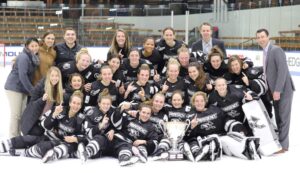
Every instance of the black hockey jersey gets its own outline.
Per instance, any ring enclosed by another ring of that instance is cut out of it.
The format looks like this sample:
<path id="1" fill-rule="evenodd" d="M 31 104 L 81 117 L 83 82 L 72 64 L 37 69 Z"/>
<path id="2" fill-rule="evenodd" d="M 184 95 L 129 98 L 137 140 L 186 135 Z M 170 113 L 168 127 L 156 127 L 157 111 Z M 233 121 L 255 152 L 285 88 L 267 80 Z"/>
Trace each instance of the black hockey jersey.
<path id="1" fill-rule="evenodd" d="M 63 63 L 58 66 L 61 71 L 62 75 L 63 85 L 64 83 L 64 89 L 68 83 L 69 76 L 74 73 L 78 73 L 81 74 L 85 81 L 85 83 L 90 83 L 96 80 L 97 80 L 100 70 L 100 65 L 96 64 L 88 66 L 85 70 L 81 71 L 79 71 L 76 65 L 76 62 L 74 61 L 71 61 Z"/>
<path id="2" fill-rule="evenodd" d="M 147 82 L 145 86 L 141 86 L 137 84 L 137 82 L 136 80 L 133 84 L 133 85 L 135 88 L 134 90 L 130 92 L 125 100 L 131 102 L 135 103 L 139 103 L 143 102 L 141 97 L 140 97 L 138 93 L 142 90 L 140 89 L 143 88 L 145 93 L 145 98 L 146 100 L 150 100 L 158 91 L 158 90 L 157 86 L 150 84 Z M 128 86 L 127 84 L 126 89 Z"/>
<path id="3" fill-rule="evenodd" d="M 79 112 L 73 117 L 69 117 L 68 113 L 69 109 L 69 107 L 63 107 L 63 111 L 60 113 L 58 117 L 54 118 L 53 119 L 52 115 L 55 111 L 49 110 L 49 111 L 45 113 L 46 117 L 42 122 L 41 124 L 45 129 L 45 135 L 51 139 L 64 141 L 64 137 L 67 136 L 76 136 L 78 140 L 78 142 L 81 142 L 85 140 L 85 139 L 82 126 L 83 124 L 83 120 L 85 119 L 85 115 Z"/>
<path id="4" fill-rule="evenodd" d="M 91 106 L 87 106 L 89 107 L 85 107 L 84 112 L 85 116 L 86 114 L 85 120 L 83 124 L 84 130 L 86 135 L 91 139 L 96 135 L 99 134 L 106 134 L 109 130 L 114 129 L 111 122 L 108 123 L 107 126 L 100 130 L 99 127 L 99 125 L 102 121 L 105 115 L 106 116 L 111 120 L 111 116 L 113 115 L 115 110 L 111 107 L 108 111 L 109 112 L 104 113 L 98 108 L 100 107 Z"/>
<path id="5" fill-rule="evenodd" d="M 118 97 L 119 93 L 117 88 L 116 88 L 115 84 L 111 82 L 108 86 L 105 86 L 101 81 L 97 80 L 92 83 L 90 92 L 86 94 L 84 103 L 86 107 L 87 106 L 96 106 L 97 104 L 97 100 L 100 93 L 106 88 L 109 90 L 109 93 L 112 98 L 112 105 L 117 106 L 118 104 Z"/>

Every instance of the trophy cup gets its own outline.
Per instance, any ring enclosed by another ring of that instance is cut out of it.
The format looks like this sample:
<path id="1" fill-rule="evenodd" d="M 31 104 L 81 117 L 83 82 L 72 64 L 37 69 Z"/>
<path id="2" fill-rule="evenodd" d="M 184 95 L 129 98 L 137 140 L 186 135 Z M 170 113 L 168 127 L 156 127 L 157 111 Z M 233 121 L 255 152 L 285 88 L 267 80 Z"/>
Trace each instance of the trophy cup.
<path id="1" fill-rule="evenodd" d="M 185 134 L 185 133 L 190 125 L 190 120 L 186 120 L 185 122 L 177 121 L 164 122 L 160 122 L 160 126 L 166 137 L 170 140 L 172 148 L 168 151 L 169 155 L 169 160 L 182 160 L 183 158 L 183 152 L 178 149 L 178 143 L 181 142 Z"/>

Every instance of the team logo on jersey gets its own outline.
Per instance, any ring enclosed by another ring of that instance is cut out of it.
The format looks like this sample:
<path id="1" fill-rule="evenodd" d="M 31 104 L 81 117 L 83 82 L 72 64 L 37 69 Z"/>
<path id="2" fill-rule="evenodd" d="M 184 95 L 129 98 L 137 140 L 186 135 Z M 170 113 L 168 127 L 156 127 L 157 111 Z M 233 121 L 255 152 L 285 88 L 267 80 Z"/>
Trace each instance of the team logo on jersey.
<path id="1" fill-rule="evenodd" d="M 70 69 L 70 65 L 71 66 L 69 63 L 65 63 L 63 66 L 63 69 L 67 70 L 65 69 Z"/>

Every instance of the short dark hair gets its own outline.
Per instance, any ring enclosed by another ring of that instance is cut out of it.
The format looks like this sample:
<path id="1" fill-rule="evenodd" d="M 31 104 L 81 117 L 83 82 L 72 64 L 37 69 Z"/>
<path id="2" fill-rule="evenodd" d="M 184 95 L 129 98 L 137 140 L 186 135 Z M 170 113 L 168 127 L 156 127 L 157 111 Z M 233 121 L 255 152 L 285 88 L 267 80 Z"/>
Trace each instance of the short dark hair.
<path id="1" fill-rule="evenodd" d="M 201 30 L 202 28 L 202 26 L 207 25 L 205 26 L 209 26 L 212 31 L 213 29 L 213 28 L 211 24 L 207 22 L 203 22 L 199 27 L 198 29 Z"/>
<path id="2" fill-rule="evenodd" d="M 256 32 L 256 34 L 263 32 L 265 32 L 268 37 L 269 35 L 269 33 L 267 29 L 261 28 L 263 29 L 258 29 Z"/>
<path id="3" fill-rule="evenodd" d="M 39 44 L 39 42 L 37 38 L 33 37 L 29 37 L 26 41 L 25 43 L 25 47 L 27 47 L 31 42 L 35 42 Z"/>

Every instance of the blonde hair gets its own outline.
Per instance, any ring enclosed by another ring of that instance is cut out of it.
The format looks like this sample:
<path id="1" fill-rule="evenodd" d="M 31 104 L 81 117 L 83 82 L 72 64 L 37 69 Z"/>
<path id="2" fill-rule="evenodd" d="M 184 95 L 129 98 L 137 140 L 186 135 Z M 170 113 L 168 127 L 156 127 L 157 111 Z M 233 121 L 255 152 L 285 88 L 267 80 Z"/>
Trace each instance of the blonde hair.
<path id="1" fill-rule="evenodd" d="M 183 44 L 182 45 L 177 51 L 178 56 L 181 52 L 185 52 L 190 53 L 188 48 Z"/>
<path id="2" fill-rule="evenodd" d="M 77 64 L 81 57 L 81 55 L 86 54 L 88 55 L 90 59 L 90 64 L 92 62 L 92 58 L 90 54 L 89 53 L 87 48 L 81 48 L 79 52 L 76 53 L 76 57 L 75 58 Z"/>
<path id="3" fill-rule="evenodd" d="M 99 94 L 97 101 L 99 103 L 104 99 L 109 99 L 111 102 L 112 104 L 112 98 L 109 92 L 109 89 L 108 88 L 104 88 L 106 89 L 102 89 L 104 90 L 100 93 Z"/>
<path id="4" fill-rule="evenodd" d="M 178 70 L 180 70 L 180 66 L 181 66 L 177 59 L 173 58 L 170 58 L 167 65 L 167 70 L 169 70 L 170 65 L 174 65 L 173 64 L 178 66 Z"/>
<path id="5" fill-rule="evenodd" d="M 71 103 L 71 102 L 75 96 L 76 97 L 77 97 L 81 99 L 81 106 L 83 103 L 83 99 L 84 95 L 81 91 L 77 90 L 75 91 L 74 91 L 70 98 L 69 103 Z"/>
<path id="6" fill-rule="evenodd" d="M 201 91 L 197 91 L 199 92 L 195 92 L 192 97 L 191 100 L 192 107 L 193 106 L 195 106 L 195 100 L 197 96 L 201 96 L 205 99 L 204 100 L 206 104 L 208 100 L 207 95 L 207 94 Z"/>
<path id="7" fill-rule="evenodd" d="M 63 93 L 62 80 L 62 76 L 60 70 L 56 67 L 52 66 L 48 71 L 46 76 L 44 88 L 45 92 L 48 96 L 48 100 L 46 101 L 51 101 L 51 102 L 55 101 L 56 103 L 61 104 L 63 100 Z M 57 72 L 59 76 L 59 79 L 58 83 L 54 86 L 52 86 L 50 79 L 51 74 L 53 71 Z"/>

